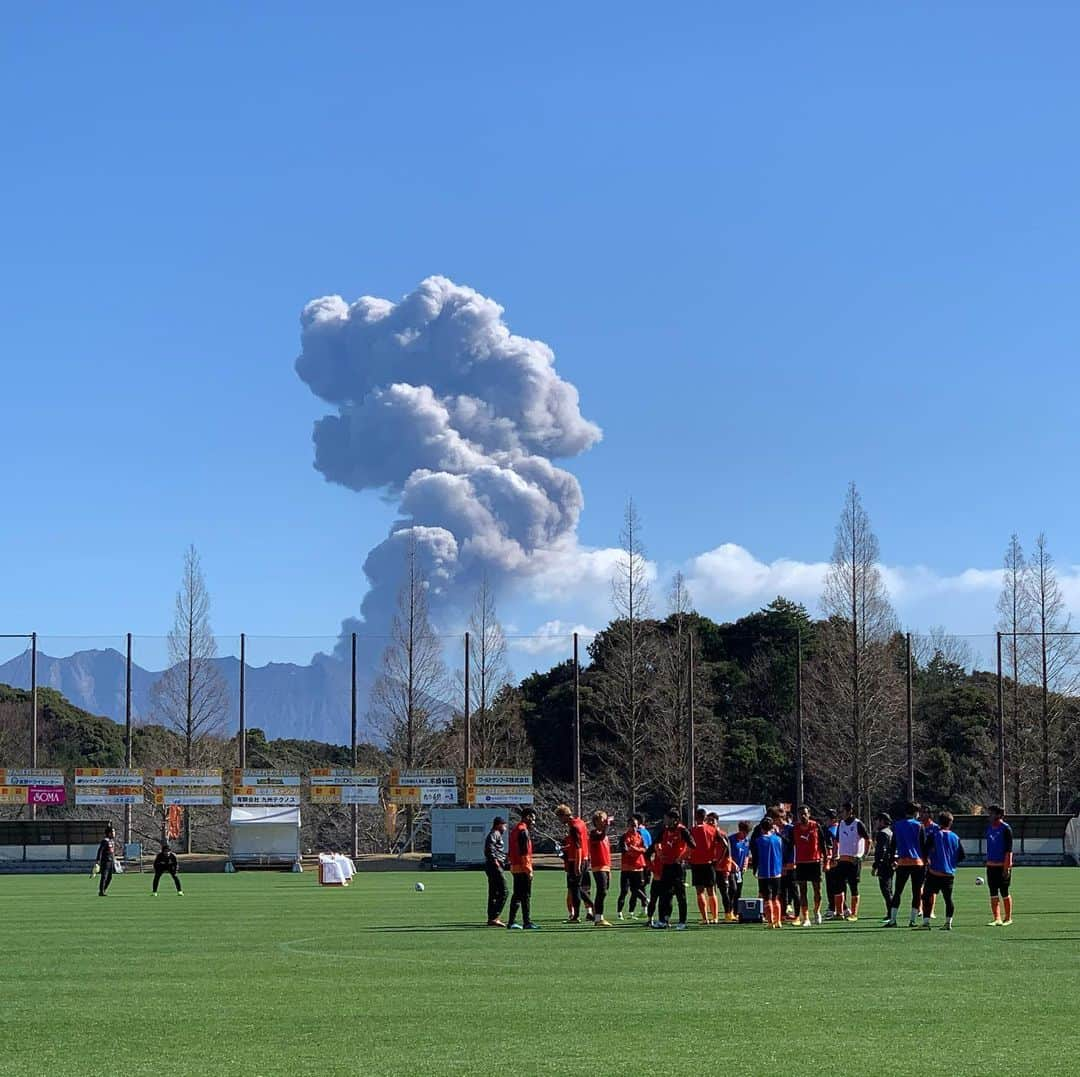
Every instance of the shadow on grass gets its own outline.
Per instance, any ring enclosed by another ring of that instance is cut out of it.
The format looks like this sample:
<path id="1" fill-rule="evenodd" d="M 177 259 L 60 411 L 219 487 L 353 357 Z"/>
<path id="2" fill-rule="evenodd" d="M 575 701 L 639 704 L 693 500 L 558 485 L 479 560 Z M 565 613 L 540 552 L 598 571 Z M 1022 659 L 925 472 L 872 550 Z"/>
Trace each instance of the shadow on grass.
<path id="1" fill-rule="evenodd" d="M 1034 943 L 1051 942 L 1056 943 L 1070 941 L 1080 941 L 1080 935 L 1075 935 L 1071 936 L 1042 937 L 1036 938 L 1009 938 L 1002 940 L 1006 943 Z"/>
<path id="2" fill-rule="evenodd" d="M 361 927 L 354 929 L 356 933 L 441 933 L 449 931 L 486 931 L 494 934 L 498 929 L 491 928 L 484 924 L 468 923 L 448 923 L 450 924 L 430 925 L 384 926 L 378 927 Z M 506 931 L 508 929 L 504 928 L 500 930 Z"/>

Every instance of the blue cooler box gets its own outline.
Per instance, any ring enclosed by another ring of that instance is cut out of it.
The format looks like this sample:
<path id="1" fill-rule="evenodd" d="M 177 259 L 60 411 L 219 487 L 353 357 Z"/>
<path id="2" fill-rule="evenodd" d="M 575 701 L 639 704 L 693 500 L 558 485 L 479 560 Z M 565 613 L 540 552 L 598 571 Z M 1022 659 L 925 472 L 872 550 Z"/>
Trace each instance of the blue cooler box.
<path id="1" fill-rule="evenodd" d="M 763 901 L 759 898 L 753 898 L 751 899 L 743 898 L 739 900 L 737 912 L 741 923 L 763 923 Z"/>

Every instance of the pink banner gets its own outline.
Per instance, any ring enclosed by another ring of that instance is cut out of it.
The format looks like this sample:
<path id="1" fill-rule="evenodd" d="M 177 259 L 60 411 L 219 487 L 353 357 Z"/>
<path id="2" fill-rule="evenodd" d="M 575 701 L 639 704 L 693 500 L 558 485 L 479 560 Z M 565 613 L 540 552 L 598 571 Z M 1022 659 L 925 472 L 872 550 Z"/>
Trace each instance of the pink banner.
<path id="1" fill-rule="evenodd" d="M 29 805 L 62 805 L 66 803 L 66 789 L 61 786 L 29 786 Z"/>

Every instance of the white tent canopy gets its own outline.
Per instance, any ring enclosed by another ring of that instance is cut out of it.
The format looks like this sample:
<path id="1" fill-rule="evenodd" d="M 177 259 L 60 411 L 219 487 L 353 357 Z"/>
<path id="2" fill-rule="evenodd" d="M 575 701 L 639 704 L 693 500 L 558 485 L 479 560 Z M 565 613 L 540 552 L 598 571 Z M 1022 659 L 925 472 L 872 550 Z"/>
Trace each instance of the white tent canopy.
<path id="1" fill-rule="evenodd" d="M 1065 837 L 1065 852 L 1076 864 L 1080 864 L 1080 816 L 1076 816 L 1069 821 L 1066 828 Z"/>
<path id="2" fill-rule="evenodd" d="M 232 808 L 230 816 L 230 859 L 235 863 L 293 864 L 300 861 L 300 807 L 241 806 Z"/>
<path id="3" fill-rule="evenodd" d="M 760 804 L 702 804 L 698 806 L 708 812 L 715 812 L 718 816 L 718 828 L 729 834 L 735 832 L 740 821 L 748 821 L 753 828 L 765 815 L 766 807 Z"/>

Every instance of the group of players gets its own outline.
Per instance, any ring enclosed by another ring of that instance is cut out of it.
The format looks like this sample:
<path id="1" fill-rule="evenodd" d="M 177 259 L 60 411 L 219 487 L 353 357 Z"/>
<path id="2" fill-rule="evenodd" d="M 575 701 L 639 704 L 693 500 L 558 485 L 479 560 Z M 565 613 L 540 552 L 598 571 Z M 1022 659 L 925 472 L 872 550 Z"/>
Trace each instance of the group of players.
<path id="1" fill-rule="evenodd" d="M 650 928 L 687 930 L 687 865 L 702 925 L 738 922 L 744 875 L 751 869 L 756 877 L 762 922 L 772 930 L 788 923 L 809 927 L 827 920 L 858 921 L 862 864 L 873 851 L 872 869 L 886 906 L 882 927 L 896 927 L 905 889 L 910 891 L 910 927 L 930 930 L 938 894 L 944 903 L 944 930 L 953 930 L 955 874 L 965 854 L 948 811 L 937 815 L 913 802 L 895 823 L 887 813 L 878 813 L 873 838 L 849 802 L 820 822 L 804 804 L 795 816 L 776 805 L 755 825 L 742 821 L 730 836 L 717 826 L 718 816 L 698 808 L 693 826 L 687 828 L 674 808 L 667 811 L 655 840 L 639 814 L 630 815 L 615 844 L 620 860 L 620 887 L 616 905 L 617 917 L 634 919 L 640 905 Z M 590 827 L 563 803 L 554 812 L 565 833 L 559 849 L 566 876 L 566 923 L 589 923 L 600 929 L 614 926 L 605 916 L 613 863 L 612 819 L 604 810 L 593 813 Z M 485 845 L 488 892 L 487 924 L 514 930 L 539 929 L 531 915 L 534 808 L 526 807 L 508 836 L 504 818 L 496 817 Z M 1012 924 L 1012 834 L 1001 807 L 991 806 L 986 834 L 987 876 L 994 927 Z M 500 919 L 507 895 L 502 871 L 508 866 L 514 883 L 507 922 Z M 823 915 L 822 886 L 827 903 Z"/>

